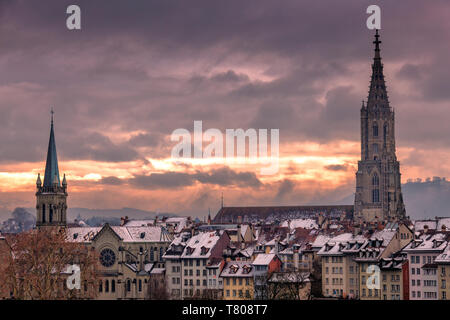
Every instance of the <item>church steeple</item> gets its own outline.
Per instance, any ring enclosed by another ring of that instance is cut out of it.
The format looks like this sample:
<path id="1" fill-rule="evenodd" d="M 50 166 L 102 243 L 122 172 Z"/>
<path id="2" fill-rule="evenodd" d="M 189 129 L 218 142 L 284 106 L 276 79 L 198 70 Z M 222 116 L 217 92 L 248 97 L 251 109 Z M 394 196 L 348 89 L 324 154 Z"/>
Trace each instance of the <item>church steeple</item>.
<path id="1" fill-rule="evenodd" d="M 355 216 L 366 221 L 374 221 L 377 217 L 387 220 L 402 220 L 405 216 L 405 209 L 401 192 L 400 165 L 397 160 L 395 146 L 395 115 L 389 103 L 383 71 L 383 65 L 381 61 L 380 46 L 381 42 L 378 30 L 375 31 L 375 52 L 372 65 L 372 71 L 367 102 L 360 108 L 361 120 L 361 159 L 358 163 L 358 170 L 356 174 Z"/>
<path id="2" fill-rule="evenodd" d="M 51 124 L 49 141 L 48 145 L 46 165 L 43 185 L 42 186 L 39 173 L 36 185 L 37 189 L 36 196 L 36 225 L 38 228 L 55 226 L 62 227 L 66 226 L 67 200 L 67 182 L 65 176 L 62 185 L 60 180 L 57 155 L 55 142 L 53 108 L 51 111 Z"/>
<path id="3" fill-rule="evenodd" d="M 56 181 L 57 186 L 60 187 L 60 180 L 58 164 L 57 156 L 55 139 L 54 132 L 54 112 L 52 108 L 51 113 L 51 125 L 49 141 L 48 148 L 47 156 L 45 173 L 44 178 L 44 187 L 50 187 L 54 186 Z"/>
<path id="4" fill-rule="evenodd" d="M 380 47 L 381 41 L 379 40 L 380 36 L 377 29 L 376 31 L 374 45 L 375 43 L 375 50 L 374 61 L 372 65 L 372 73 L 368 97 L 367 106 L 369 110 L 373 110 L 390 109 L 389 104 L 386 86 L 383 71 L 383 65 L 381 61 Z"/>

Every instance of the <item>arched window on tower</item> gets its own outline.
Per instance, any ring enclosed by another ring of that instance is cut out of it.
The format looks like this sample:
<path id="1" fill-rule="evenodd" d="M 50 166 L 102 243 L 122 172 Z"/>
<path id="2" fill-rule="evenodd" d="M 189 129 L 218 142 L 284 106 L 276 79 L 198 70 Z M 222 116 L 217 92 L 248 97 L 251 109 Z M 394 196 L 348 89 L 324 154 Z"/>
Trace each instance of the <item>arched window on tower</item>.
<path id="1" fill-rule="evenodd" d="M 46 207 L 44 203 L 42 206 L 42 222 L 45 223 L 46 221 L 45 213 L 46 209 Z"/>
<path id="2" fill-rule="evenodd" d="M 379 201 L 379 189 L 373 189 L 372 194 L 372 202 L 374 203 L 378 203 Z"/>
<path id="3" fill-rule="evenodd" d="M 373 177 L 372 175 L 372 184 L 373 188 L 372 193 L 372 201 L 373 203 L 377 203 L 380 201 L 379 198 L 379 177 L 377 173 L 374 173 Z"/>
<path id="4" fill-rule="evenodd" d="M 372 185 L 375 186 L 379 186 L 379 178 L 377 173 L 374 173 L 374 174 L 372 178 Z"/>
<path id="5" fill-rule="evenodd" d="M 387 130 L 388 132 L 387 124 L 384 124 L 383 131 L 383 136 L 385 145 L 386 144 L 387 136 Z"/>
<path id="6" fill-rule="evenodd" d="M 373 126 L 373 135 L 374 137 L 378 137 L 378 127 L 377 123 L 374 123 Z"/>

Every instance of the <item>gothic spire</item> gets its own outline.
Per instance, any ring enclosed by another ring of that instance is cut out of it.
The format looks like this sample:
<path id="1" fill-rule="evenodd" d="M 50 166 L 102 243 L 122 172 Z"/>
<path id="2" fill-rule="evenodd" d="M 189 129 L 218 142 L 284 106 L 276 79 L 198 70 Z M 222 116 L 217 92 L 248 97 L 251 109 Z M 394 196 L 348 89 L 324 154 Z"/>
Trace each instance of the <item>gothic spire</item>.
<path id="1" fill-rule="evenodd" d="M 49 140 L 48 149 L 44 179 L 44 187 L 52 187 L 56 181 L 58 187 L 60 184 L 60 180 L 58 164 L 56 148 L 54 133 L 54 127 L 53 116 L 54 112 L 52 108 L 51 113 L 51 127 Z"/>
<path id="2" fill-rule="evenodd" d="M 377 29 L 376 31 L 374 45 L 375 43 L 375 48 L 374 61 L 372 65 L 372 74 L 367 104 L 367 107 L 372 110 L 389 109 L 389 104 L 385 82 L 383 71 L 383 65 L 381 61 L 380 49 L 380 45 L 381 41 L 379 40 L 380 36 Z"/>

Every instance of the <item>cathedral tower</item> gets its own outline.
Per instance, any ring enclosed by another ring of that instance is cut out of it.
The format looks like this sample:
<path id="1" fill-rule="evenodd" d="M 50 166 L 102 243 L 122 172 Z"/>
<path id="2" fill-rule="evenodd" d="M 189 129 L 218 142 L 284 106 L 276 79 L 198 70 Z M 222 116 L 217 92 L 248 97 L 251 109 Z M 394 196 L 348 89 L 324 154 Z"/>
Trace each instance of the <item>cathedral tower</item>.
<path id="1" fill-rule="evenodd" d="M 55 140 L 54 134 L 53 111 L 52 111 L 50 135 L 48 149 L 45 172 L 43 186 L 39 173 L 36 184 L 36 219 L 37 217 L 36 226 L 39 228 L 53 226 L 66 226 L 66 216 L 67 206 L 66 202 L 68 194 L 67 193 L 67 182 L 64 174 L 62 184 L 60 180 Z"/>
<path id="2" fill-rule="evenodd" d="M 380 54 L 380 43 L 378 31 L 376 29 L 375 40 L 375 54 L 372 66 L 372 74 L 367 102 L 362 104 L 361 113 L 361 159 L 358 163 L 358 170 L 356 174 L 355 212 L 355 220 L 361 219 L 365 221 L 383 220 L 396 221 L 405 219 L 405 209 L 401 189 L 401 183 L 400 164 L 397 160 L 395 146 L 395 114 L 389 103 L 383 72 L 383 67 Z"/>

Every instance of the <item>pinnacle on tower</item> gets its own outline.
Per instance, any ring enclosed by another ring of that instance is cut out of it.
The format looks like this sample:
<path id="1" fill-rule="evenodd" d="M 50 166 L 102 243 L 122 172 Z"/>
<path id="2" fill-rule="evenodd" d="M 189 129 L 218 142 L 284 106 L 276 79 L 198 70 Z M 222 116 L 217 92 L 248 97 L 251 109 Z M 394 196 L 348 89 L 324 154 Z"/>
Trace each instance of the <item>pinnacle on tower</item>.
<path id="1" fill-rule="evenodd" d="M 53 118 L 54 112 L 52 108 L 51 113 L 51 127 L 49 140 L 47 156 L 45 173 L 44 178 L 44 187 L 53 187 L 56 178 L 57 186 L 60 186 L 60 180 L 58 164 L 57 156 L 55 139 L 54 134 L 54 116 Z"/>

